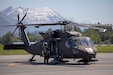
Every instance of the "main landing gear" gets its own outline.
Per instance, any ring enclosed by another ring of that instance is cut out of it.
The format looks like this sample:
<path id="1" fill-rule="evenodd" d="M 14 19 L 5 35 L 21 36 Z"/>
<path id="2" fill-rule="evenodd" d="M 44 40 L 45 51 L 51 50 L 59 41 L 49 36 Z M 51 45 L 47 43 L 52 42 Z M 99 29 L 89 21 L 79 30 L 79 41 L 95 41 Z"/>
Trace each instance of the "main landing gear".
<path id="1" fill-rule="evenodd" d="M 34 61 L 36 61 L 32 59 L 36 56 L 34 54 L 29 60 L 30 62 Z"/>
<path id="2" fill-rule="evenodd" d="M 78 61 L 78 62 L 82 62 L 86 65 L 90 62 L 99 61 L 96 59 L 94 59 L 90 57 L 86 58 L 82 58 L 84 59 Z"/>

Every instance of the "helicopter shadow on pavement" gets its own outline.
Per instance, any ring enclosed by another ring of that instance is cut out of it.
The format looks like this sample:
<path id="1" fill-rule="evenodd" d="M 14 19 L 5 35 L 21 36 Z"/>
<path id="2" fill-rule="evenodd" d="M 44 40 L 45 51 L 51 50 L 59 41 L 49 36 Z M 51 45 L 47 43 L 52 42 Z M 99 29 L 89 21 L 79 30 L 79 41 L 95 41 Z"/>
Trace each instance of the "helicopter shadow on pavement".
<path id="1" fill-rule="evenodd" d="M 16 61 L 18 62 L 12 62 L 15 63 L 26 65 L 44 65 L 44 63 L 43 62 L 39 62 L 33 61 L 34 62 L 26 61 L 18 61 L 20 62 Z"/>
<path id="2" fill-rule="evenodd" d="M 69 67 L 73 67 L 82 68 L 86 68 L 86 67 L 97 63 L 91 63 L 93 62 L 86 64 L 85 64 L 82 62 L 61 62 L 63 63 L 56 64 L 52 65 L 54 64 L 48 64 L 51 66 L 56 66 Z"/>
<path id="3" fill-rule="evenodd" d="M 86 64 L 77 62 L 75 63 L 67 62 L 63 62 L 56 64 L 44 64 L 44 62 L 39 62 L 35 61 L 31 62 L 27 61 L 20 61 L 18 62 L 12 62 L 15 63 L 25 65 L 42 65 L 55 66 L 61 66 L 74 67 L 78 67 L 83 68 L 87 66 L 88 65 L 94 64 L 96 63 L 92 63 Z"/>

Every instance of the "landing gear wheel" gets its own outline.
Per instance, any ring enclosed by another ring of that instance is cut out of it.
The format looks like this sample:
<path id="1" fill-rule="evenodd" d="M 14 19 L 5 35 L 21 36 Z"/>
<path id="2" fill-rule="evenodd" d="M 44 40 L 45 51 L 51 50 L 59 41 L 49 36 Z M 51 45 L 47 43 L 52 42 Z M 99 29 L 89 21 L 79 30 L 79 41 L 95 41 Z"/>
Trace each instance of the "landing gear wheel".
<path id="1" fill-rule="evenodd" d="M 33 60 L 33 59 L 35 55 L 33 55 L 32 58 L 29 59 L 30 63 L 31 62 L 36 60 Z"/>
<path id="2" fill-rule="evenodd" d="M 30 62 L 35 61 L 37 60 L 29 59 Z"/>
<path id="3" fill-rule="evenodd" d="M 88 64 L 88 60 L 84 60 L 84 64 L 87 65 Z"/>
<path id="4" fill-rule="evenodd" d="M 86 57 L 88 58 L 83 58 L 84 65 L 85 64 L 86 64 L 86 66 L 91 59 L 90 57 Z"/>

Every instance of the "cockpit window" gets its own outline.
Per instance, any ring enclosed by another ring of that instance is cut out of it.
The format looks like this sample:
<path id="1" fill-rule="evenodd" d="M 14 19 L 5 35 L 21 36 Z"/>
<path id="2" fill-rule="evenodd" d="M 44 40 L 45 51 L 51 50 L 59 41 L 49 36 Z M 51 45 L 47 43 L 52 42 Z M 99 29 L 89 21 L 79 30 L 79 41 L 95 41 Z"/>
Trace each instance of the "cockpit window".
<path id="1" fill-rule="evenodd" d="M 72 47 L 73 47 L 77 46 L 78 42 L 77 44 L 77 40 L 72 40 Z"/>
<path id="2" fill-rule="evenodd" d="M 77 44 L 77 40 L 68 39 L 66 42 L 66 46 L 69 48 L 71 48 L 72 46 L 72 48 L 76 46 L 77 46 L 78 42 Z"/>
<path id="3" fill-rule="evenodd" d="M 82 46 L 94 46 L 94 45 L 93 41 L 89 38 L 86 38 L 82 39 L 68 39 L 66 42 L 66 46 L 69 48 L 73 48 L 79 45 Z"/>
<path id="4" fill-rule="evenodd" d="M 78 40 L 80 41 L 80 45 L 87 46 L 94 46 L 94 45 L 93 41 L 89 38 L 84 38 L 86 39 Z"/>

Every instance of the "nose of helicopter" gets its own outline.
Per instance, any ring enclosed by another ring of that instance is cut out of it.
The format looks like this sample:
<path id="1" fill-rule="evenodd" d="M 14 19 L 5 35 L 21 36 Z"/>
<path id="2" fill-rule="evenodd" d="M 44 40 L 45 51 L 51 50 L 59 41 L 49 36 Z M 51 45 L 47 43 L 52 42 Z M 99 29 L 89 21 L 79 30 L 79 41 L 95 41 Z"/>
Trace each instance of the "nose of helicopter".
<path id="1" fill-rule="evenodd" d="M 94 50 L 91 48 L 85 48 L 86 52 L 89 54 L 95 54 Z"/>
<path id="2" fill-rule="evenodd" d="M 96 49 L 92 47 L 87 47 L 81 46 L 77 46 L 73 48 L 73 53 L 77 52 L 77 53 L 81 52 L 89 54 L 94 54 L 95 56 L 96 52 Z"/>

